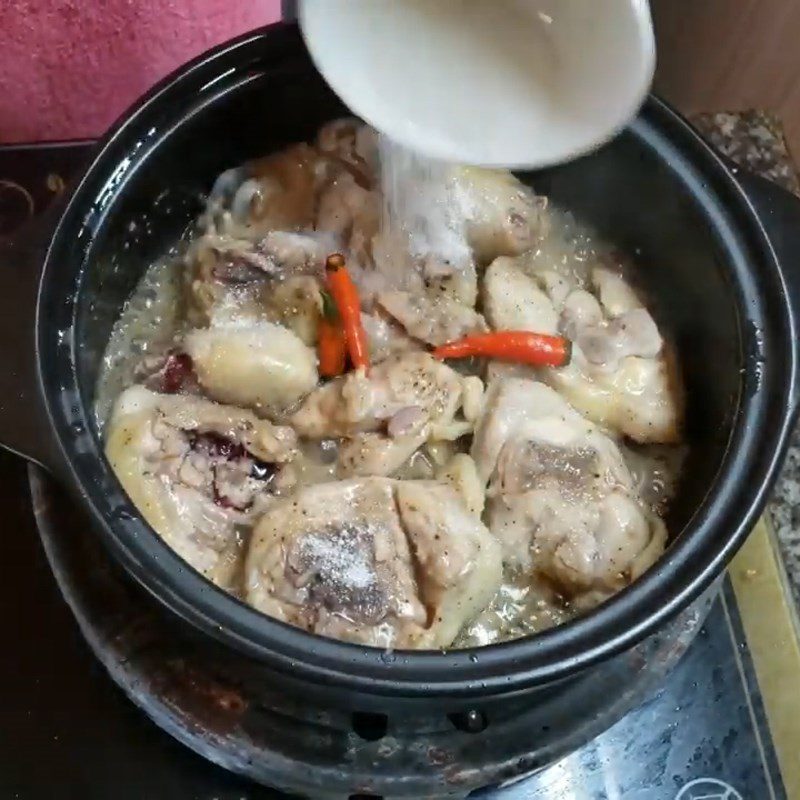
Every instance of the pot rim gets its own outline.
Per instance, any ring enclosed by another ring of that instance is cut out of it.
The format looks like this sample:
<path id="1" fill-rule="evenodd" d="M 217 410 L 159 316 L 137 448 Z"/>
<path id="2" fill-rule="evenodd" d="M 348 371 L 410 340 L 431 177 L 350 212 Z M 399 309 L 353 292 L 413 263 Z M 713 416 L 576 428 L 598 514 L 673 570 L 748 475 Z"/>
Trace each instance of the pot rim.
<path id="1" fill-rule="evenodd" d="M 186 564 L 147 524 L 127 498 L 103 453 L 90 412 L 80 400 L 74 339 L 54 355 L 57 333 L 42 311 L 56 266 L 63 266 L 69 243 L 95 234 L 124 181 L 114 184 L 114 168 L 149 129 L 148 114 L 172 102 L 184 118 L 221 93 L 252 79 L 254 62 L 275 47 L 279 58 L 288 45 L 290 56 L 303 56 L 305 50 L 294 26 L 278 23 L 216 47 L 170 75 L 134 105 L 106 134 L 59 222 L 46 256 L 36 320 L 40 388 L 71 487 L 84 502 L 111 550 L 136 580 L 171 610 L 196 627 L 244 653 L 296 677 L 382 695 L 422 696 L 431 693 L 455 697 L 505 693 L 564 677 L 631 647 L 685 607 L 718 575 L 749 533 L 765 502 L 788 441 L 798 366 L 794 348 L 780 344 L 796 333 L 780 270 L 762 227 L 744 193 L 721 159 L 678 114 L 652 95 L 631 129 L 639 138 L 659 146 L 660 154 L 690 187 L 726 243 L 738 299 L 744 372 L 738 410 L 722 465 L 703 502 L 660 560 L 637 581 L 586 615 L 532 637 L 479 648 L 450 651 L 395 651 L 390 655 L 380 649 L 323 638 L 268 617 L 217 588 Z M 61 387 L 55 385 L 48 359 L 68 360 L 69 377 Z M 771 275 L 758 277 L 751 265 L 757 262 Z M 771 280 L 768 301 L 761 297 L 763 281 Z M 185 91 L 200 85 L 205 95 Z M 107 193 L 103 206 L 97 201 L 103 190 Z M 157 135 L 147 147 L 157 147 Z"/>

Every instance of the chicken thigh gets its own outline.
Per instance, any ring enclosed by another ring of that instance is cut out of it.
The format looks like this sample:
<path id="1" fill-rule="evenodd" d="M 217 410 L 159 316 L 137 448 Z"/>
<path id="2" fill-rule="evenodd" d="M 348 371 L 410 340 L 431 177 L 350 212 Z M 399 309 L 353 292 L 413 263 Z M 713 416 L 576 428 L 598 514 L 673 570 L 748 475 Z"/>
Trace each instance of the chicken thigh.
<path id="1" fill-rule="evenodd" d="M 372 313 L 362 313 L 362 323 L 368 340 L 371 362 L 375 364 L 384 360 L 393 355 L 408 351 L 419 351 L 423 349 L 422 344 L 409 336 L 400 325 L 379 309 Z"/>
<path id="2" fill-rule="evenodd" d="M 554 334 L 558 331 L 558 314 L 551 299 L 540 287 L 533 278 L 520 269 L 517 259 L 508 257 L 499 257 L 493 261 L 484 274 L 483 285 L 483 302 L 486 319 L 494 330 L 527 330 L 541 333 Z"/>
<path id="3" fill-rule="evenodd" d="M 646 510 L 634 492 L 631 475 L 616 444 L 576 412 L 551 388 L 533 381 L 512 378 L 496 381 L 489 389 L 484 416 L 476 430 L 472 452 L 482 479 L 489 482 L 488 521 L 490 528 L 502 543 L 506 565 L 546 576 L 577 602 L 594 603 L 622 588 L 645 569 L 662 551 L 666 537 L 663 523 Z"/>
<path id="4" fill-rule="evenodd" d="M 324 125 L 317 134 L 316 143 L 317 149 L 326 155 L 337 158 L 352 168 L 365 183 L 374 183 L 377 177 L 378 163 L 378 133 L 373 129 L 354 117 L 337 119 Z"/>
<path id="5" fill-rule="evenodd" d="M 291 423 L 299 435 L 314 439 L 343 437 L 347 439 L 340 451 L 338 473 L 341 477 L 356 475 L 392 475 L 425 441 L 454 440 L 472 431 L 480 408 L 483 392 L 482 382 L 476 377 L 464 377 L 424 352 L 408 352 L 392 356 L 373 367 L 368 374 L 358 370 L 314 390 L 291 417 Z"/>
<path id="6" fill-rule="evenodd" d="M 157 394 L 137 385 L 126 390 L 117 400 L 106 438 L 106 454 L 122 486 L 150 525 L 184 560 L 216 584 L 231 589 L 240 562 L 244 533 L 276 493 L 289 490 L 294 480 L 289 463 L 295 456 L 296 438 L 293 431 L 256 418 L 251 412 L 188 396 Z"/>
<path id="7" fill-rule="evenodd" d="M 347 437 L 362 433 L 380 431 L 390 424 L 393 417 L 411 408 L 420 408 L 424 420 L 432 424 L 436 438 L 457 438 L 470 430 L 478 412 L 482 393 L 482 384 L 479 379 L 464 377 L 425 352 L 407 352 L 392 356 L 376 365 L 367 373 L 359 370 L 333 380 L 312 392 L 292 416 L 291 423 L 299 435 L 311 438 Z"/>
<path id="8" fill-rule="evenodd" d="M 321 193 L 315 224 L 318 230 L 334 234 L 342 244 L 343 248 L 362 265 L 370 264 L 373 257 L 373 240 L 379 229 L 380 219 L 381 199 L 378 191 L 364 188 L 350 172 L 343 171 L 330 181 Z"/>
<path id="9" fill-rule="evenodd" d="M 425 343 L 436 346 L 461 338 L 471 333 L 483 332 L 488 329 L 482 316 L 470 307 L 461 303 L 442 293 L 436 294 L 431 292 L 422 294 L 398 291 L 380 292 L 377 298 L 378 304 L 392 317 L 399 322 L 410 336 Z"/>
<path id="10" fill-rule="evenodd" d="M 622 276 L 602 267 L 591 270 L 591 284 L 584 289 L 575 275 L 555 279 L 532 268 L 530 258 L 523 256 L 517 259 L 499 258 L 487 270 L 483 288 L 487 320 L 495 330 L 525 329 L 545 333 L 561 333 L 573 341 L 572 361 L 565 367 L 522 370 L 555 388 L 576 408 L 595 422 L 643 443 L 674 443 L 680 440 L 681 405 L 679 389 L 662 338 L 652 317 Z M 493 366 L 487 374 L 490 378 L 520 370 Z"/>
<path id="11" fill-rule="evenodd" d="M 498 545 L 485 527 L 467 513 L 455 491 L 443 484 L 368 478 L 305 487 L 291 498 L 273 504 L 256 527 L 246 561 L 245 586 L 247 601 L 271 616 L 322 635 L 384 647 L 444 647 L 451 643 L 462 626 L 490 600 L 500 584 L 501 564 Z"/>
<path id="12" fill-rule="evenodd" d="M 273 295 L 287 282 L 308 281 L 323 278 L 326 255 L 339 249 L 339 240 L 330 235 L 272 231 L 256 241 L 209 234 L 202 236 L 189 248 L 184 259 L 185 267 L 183 274 L 188 321 L 195 326 L 207 326 L 213 319 L 238 314 L 258 315 L 265 304 L 274 303 Z"/>
<path id="13" fill-rule="evenodd" d="M 297 231 L 312 229 L 319 190 L 329 177 L 332 166 L 330 159 L 308 144 L 301 143 L 227 171 L 220 175 L 210 193 L 204 222 L 211 230 L 241 238 L 256 239 L 273 230 Z"/>
<path id="14" fill-rule="evenodd" d="M 449 484 L 430 481 L 397 481 L 396 486 L 397 505 L 418 569 L 418 590 L 429 613 L 429 627 L 419 641 L 426 647 L 444 647 L 451 644 L 464 624 L 482 610 L 499 589 L 502 577 L 502 558 L 500 545 L 479 519 L 468 510 L 460 493 Z"/>
<path id="15" fill-rule="evenodd" d="M 453 177 L 467 223 L 467 240 L 477 260 L 484 265 L 501 255 L 518 255 L 530 249 L 547 231 L 546 199 L 537 196 L 508 171 L 486 169 L 474 167 L 459 167 L 454 172 Z"/>
<path id="16" fill-rule="evenodd" d="M 263 416 L 272 417 L 279 416 L 314 388 L 318 381 L 316 353 L 288 328 L 265 320 L 242 318 L 191 331 L 184 337 L 183 347 L 192 360 L 197 377 L 204 390 L 215 400 L 251 408 Z"/>

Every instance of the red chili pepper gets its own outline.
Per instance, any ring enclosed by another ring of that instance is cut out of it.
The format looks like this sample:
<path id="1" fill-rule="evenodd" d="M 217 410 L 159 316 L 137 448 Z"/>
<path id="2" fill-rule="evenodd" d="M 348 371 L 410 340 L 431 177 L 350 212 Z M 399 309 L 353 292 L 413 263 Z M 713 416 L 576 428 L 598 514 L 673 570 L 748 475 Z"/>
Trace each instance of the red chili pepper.
<path id="1" fill-rule="evenodd" d="M 442 359 L 473 357 L 488 357 L 536 366 L 565 366 L 571 359 L 572 346 L 569 340 L 562 337 L 525 331 L 499 331 L 490 333 L 470 335 L 460 340 L 444 344 L 433 351 L 434 357 Z"/>
<path id="2" fill-rule="evenodd" d="M 323 312 L 318 324 L 318 348 L 319 372 L 324 377 L 334 377 L 342 374 L 345 368 L 347 353 L 345 334 L 334 301 L 328 292 L 322 291 Z"/>
<path id="3" fill-rule="evenodd" d="M 341 322 L 351 363 L 354 368 L 369 368 L 369 351 L 367 338 L 361 320 L 361 312 L 358 291 L 347 269 L 344 257 L 340 254 L 334 254 L 329 256 L 326 262 L 326 271 L 328 288 L 335 302 Z"/>

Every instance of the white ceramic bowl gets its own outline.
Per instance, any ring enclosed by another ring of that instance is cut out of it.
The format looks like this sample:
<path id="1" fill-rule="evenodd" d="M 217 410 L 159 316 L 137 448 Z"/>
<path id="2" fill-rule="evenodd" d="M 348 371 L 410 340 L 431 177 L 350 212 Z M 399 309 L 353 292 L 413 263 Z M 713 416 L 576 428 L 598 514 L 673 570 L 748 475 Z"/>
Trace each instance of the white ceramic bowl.
<path id="1" fill-rule="evenodd" d="M 330 85 L 356 114 L 400 143 L 432 157 L 484 166 L 539 167 L 564 161 L 588 151 L 608 140 L 634 116 L 649 89 L 655 64 L 655 44 L 647 0 L 301 0 L 299 20 L 312 57 Z"/>

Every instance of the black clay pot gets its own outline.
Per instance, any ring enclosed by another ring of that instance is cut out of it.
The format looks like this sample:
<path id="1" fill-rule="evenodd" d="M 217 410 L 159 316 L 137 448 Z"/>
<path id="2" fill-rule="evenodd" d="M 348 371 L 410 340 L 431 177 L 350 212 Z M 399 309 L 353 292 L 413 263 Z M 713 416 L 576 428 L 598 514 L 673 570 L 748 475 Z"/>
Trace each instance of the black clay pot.
<path id="1" fill-rule="evenodd" d="M 657 301 L 658 319 L 674 337 L 687 390 L 687 433 L 692 453 L 669 520 L 671 543 L 661 561 L 640 580 L 589 615 L 533 638 L 475 651 L 384 654 L 379 650 L 322 639 L 266 618 L 218 590 L 193 571 L 150 530 L 127 499 L 105 459 L 92 411 L 95 381 L 111 327 L 145 266 L 166 249 L 199 209 L 199 196 L 222 170 L 282 145 L 311 137 L 321 124 L 344 111 L 313 67 L 295 27 L 278 24 L 217 49 L 186 66 L 151 92 L 107 135 L 56 224 L 46 256 L 21 252 L 0 276 L 0 320 L 4 353 L 0 439 L 10 448 L 47 466 L 87 511 L 97 533 L 126 570 L 178 618 L 258 664 L 276 683 L 321 703 L 400 715 L 421 707 L 437 715 L 477 707 L 491 718 L 494 708 L 566 693 L 663 627 L 707 588 L 734 554 L 759 515 L 783 455 L 798 403 L 798 332 L 800 308 L 800 201 L 770 184 L 732 171 L 677 114 L 655 98 L 648 101 L 636 121 L 609 146 L 572 164 L 532 176 L 537 189 L 572 210 L 625 250 L 639 253 L 643 283 Z"/>

